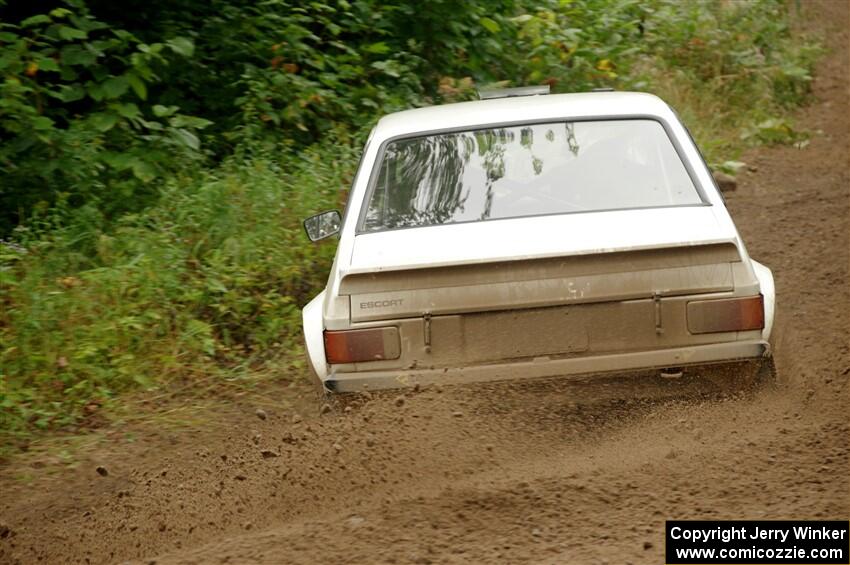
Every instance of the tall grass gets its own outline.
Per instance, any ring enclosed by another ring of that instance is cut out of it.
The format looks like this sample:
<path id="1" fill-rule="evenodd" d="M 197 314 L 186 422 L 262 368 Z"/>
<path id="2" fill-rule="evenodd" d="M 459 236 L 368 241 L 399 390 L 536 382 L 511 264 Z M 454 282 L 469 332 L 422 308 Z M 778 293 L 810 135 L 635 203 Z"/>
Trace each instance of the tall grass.
<path id="1" fill-rule="evenodd" d="M 127 389 L 153 387 L 176 379 L 189 380 L 216 376 L 231 379 L 247 378 L 272 363 L 281 371 L 299 366 L 300 307 L 324 281 L 334 246 L 305 244 L 300 219 L 313 211 L 338 206 L 339 189 L 348 185 L 357 154 L 350 139 L 337 137 L 332 142 L 295 155 L 261 156 L 244 162 L 234 158 L 217 169 L 174 178 L 164 187 L 161 203 L 142 214 L 127 216 L 109 233 L 92 232 L 75 224 L 36 238 L 25 246 L 7 243 L 0 246 L 0 305 L 0 430 L 9 435 L 33 429 L 67 426 L 96 413 L 101 405 Z"/>
<path id="2" fill-rule="evenodd" d="M 809 132 L 795 129 L 789 111 L 806 101 L 810 92 L 811 70 L 822 49 L 810 39 L 790 33 L 790 25 L 801 9 L 770 1 L 728 2 L 696 0 L 685 3 L 660 2 L 645 37 L 649 45 L 644 56 L 638 57 L 627 84 L 648 89 L 660 96 L 676 109 L 697 140 L 710 163 L 718 167 L 726 160 L 737 158 L 745 148 L 764 143 L 795 143 L 805 138 Z"/>

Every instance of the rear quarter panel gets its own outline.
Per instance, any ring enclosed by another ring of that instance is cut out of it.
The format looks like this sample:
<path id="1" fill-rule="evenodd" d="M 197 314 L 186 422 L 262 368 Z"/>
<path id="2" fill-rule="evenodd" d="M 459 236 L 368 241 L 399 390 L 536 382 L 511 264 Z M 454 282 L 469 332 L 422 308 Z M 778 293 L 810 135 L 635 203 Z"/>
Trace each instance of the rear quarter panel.
<path id="1" fill-rule="evenodd" d="M 305 347 L 308 361 L 312 369 L 320 380 L 326 380 L 328 373 L 328 368 L 325 354 L 323 333 L 324 329 L 323 313 L 326 291 L 322 291 L 305 306 L 302 311 L 302 317 Z"/>

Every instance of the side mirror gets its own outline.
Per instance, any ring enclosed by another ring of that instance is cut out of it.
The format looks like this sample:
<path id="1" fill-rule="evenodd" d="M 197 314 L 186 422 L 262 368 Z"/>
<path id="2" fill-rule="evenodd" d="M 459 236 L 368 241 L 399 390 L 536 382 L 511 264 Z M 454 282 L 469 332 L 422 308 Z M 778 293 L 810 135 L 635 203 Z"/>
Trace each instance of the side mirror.
<path id="1" fill-rule="evenodd" d="M 312 216 L 304 220 L 303 224 L 308 237 L 311 241 L 315 242 L 339 233 L 341 225 L 341 217 L 338 211 L 334 210 L 330 210 Z"/>

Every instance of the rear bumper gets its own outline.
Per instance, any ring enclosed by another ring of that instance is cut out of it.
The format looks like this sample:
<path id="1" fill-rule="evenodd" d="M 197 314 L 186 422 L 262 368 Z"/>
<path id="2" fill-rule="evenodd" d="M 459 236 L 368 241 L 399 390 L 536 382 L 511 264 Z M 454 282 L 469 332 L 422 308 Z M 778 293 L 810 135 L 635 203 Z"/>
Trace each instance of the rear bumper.
<path id="1" fill-rule="evenodd" d="M 456 384 L 560 376 L 581 376 L 619 372 L 643 371 L 668 367 L 681 367 L 727 363 L 771 356 L 770 345 L 765 341 L 746 341 L 695 346 L 691 347 L 556 359 L 543 358 L 527 361 L 453 368 L 396 370 L 348 373 L 332 371 L 322 383 L 326 390 L 340 393 L 409 387 L 414 385 L 445 384 Z"/>

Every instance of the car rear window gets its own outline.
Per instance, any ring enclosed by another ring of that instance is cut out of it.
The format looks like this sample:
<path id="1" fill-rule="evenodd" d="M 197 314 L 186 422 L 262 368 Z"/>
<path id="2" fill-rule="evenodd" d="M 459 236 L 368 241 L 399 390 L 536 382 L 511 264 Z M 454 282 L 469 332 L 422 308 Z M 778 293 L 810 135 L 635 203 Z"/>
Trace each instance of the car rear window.
<path id="1" fill-rule="evenodd" d="M 360 228 L 362 232 L 530 216 L 636 208 L 699 205 L 702 200 L 662 124 L 650 119 L 630 119 L 532 124 L 436 134 L 395 140 L 386 144 Z"/>

